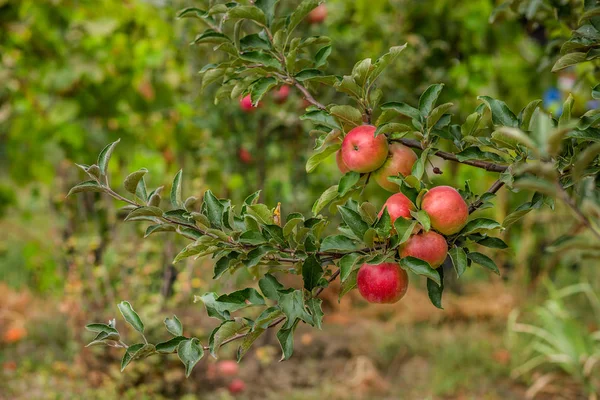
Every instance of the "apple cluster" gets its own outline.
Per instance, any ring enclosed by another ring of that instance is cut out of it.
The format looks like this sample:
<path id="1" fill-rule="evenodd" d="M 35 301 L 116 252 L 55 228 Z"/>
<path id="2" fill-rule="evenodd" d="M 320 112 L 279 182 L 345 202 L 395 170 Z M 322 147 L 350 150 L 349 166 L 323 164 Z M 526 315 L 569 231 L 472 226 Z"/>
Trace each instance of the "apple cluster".
<path id="1" fill-rule="evenodd" d="M 398 185 L 388 180 L 388 177 L 410 175 L 417 156 L 413 150 L 399 143 L 389 144 L 385 135 L 375 136 L 376 126 L 364 125 L 353 129 L 344 137 L 341 148 L 336 155 L 337 166 L 343 174 L 352 171 L 362 173 L 371 173 L 375 180 L 382 188 L 395 193 L 388 198 L 379 214 L 380 218 L 386 208 L 392 223 L 398 218 L 413 219 L 411 212 L 417 211 L 415 204 L 399 190 Z M 419 208 L 428 214 L 432 229 L 427 231 L 420 227 L 415 229 L 411 236 L 399 249 L 399 258 L 414 257 L 427 262 L 433 268 L 439 268 L 446 258 L 448 250 L 447 240 L 443 235 L 451 235 L 459 232 L 467 222 L 469 214 L 468 206 L 460 194 L 454 188 L 447 186 L 439 186 L 431 189 L 423 197 Z M 408 275 L 397 263 L 383 263 L 378 265 L 362 264 L 357 277 L 358 290 L 366 300 L 373 303 L 395 303 L 403 297 L 408 287 Z"/>

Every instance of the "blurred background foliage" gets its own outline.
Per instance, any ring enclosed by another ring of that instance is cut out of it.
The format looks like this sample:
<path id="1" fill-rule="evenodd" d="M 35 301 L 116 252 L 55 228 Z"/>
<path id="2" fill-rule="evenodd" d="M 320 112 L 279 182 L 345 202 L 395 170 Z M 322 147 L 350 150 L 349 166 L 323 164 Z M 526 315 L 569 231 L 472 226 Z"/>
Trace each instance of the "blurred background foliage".
<path id="1" fill-rule="evenodd" d="M 227 379 L 215 372 L 215 364 L 207 360 L 189 381 L 166 367 L 171 361 L 155 359 L 121 374 L 109 355 L 81 347 L 84 339 L 75 334 L 86 321 L 116 315 L 115 302 L 128 298 L 156 330 L 165 309 L 173 310 L 200 335 L 210 332 L 210 321 L 203 321 L 190 299 L 201 290 L 231 291 L 244 276 L 212 283 L 210 260 L 170 263 L 182 244 L 176 238 L 155 236 L 144 241 L 141 226 L 119 223 L 118 204 L 94 194 L 65 199 L 66 191 L 81 178 L 73 163 L 90 161 L 107 142 L 123 139 L 111 162 L 112 176 L 123 176 L 144 166 L 150 167 L 149 186 L 164 184 L 183 167 L 188 196 L 208 189 L 237 203 L 260 187 L 266 203 L 274 207 L 280 201 L 285 212 L 308 212 L 317 196 L 340 176 L 332 159 L 309 176 L 303 168 L 314 144 L 307 125 L 297 118 L 306 105 L 294 88 L 285 100 L 268 95 L 260 108 L 245 113 L 236 101 L 213 104 L 214 86 L 202 92 L 197 70 L 219 57 L 207 47 L 188 46 L 198 25 L 174 17 L 183 6 L 207 6 L 209 1 L 155 0 L 0 0 L 0 279 L 0 359 L 10 398 L 110 398 L 157 397 L 226 398 Z M 472 272 L 465 282 L 450 281 L 452 293 L 445 312 L 434 310 L 417 289 L 395 308 L 372 310 L 355 297 L 325 299 L 331 313 L 324 332 L 304 334 L 298 355 L 281 367 L 272 367 L 278 356 L 272 337 L 242 366 L 240 374 L 248 383 L 246 395 L 274 397 L 284 392 L 292 398 L 347 398 L 348 394 L 394 398 L 401 390 L 407 398 L 520 398 L 540 396 L 582 396 L 600 389 L 584 368 L 600 373 L 592 362 L 582 363 L 581 354 L 598 358 L 600 318 L 585 301 L 574 302 L 544 303 L 551 295 L 543 282 L 558 288 L 587 281 L 591 293 L 600 291 L 600 261 L 577 253 L 555 254 L 545 250 L 556 238 L 582 229 L 558 203 L 557 210 L 530 214 L 502 235 L 512 249 L 493 255 L 504 274 L 502 279 Z M 420 93 L 433 82 L 446 83 L 440 103 L 453 101 L 460 121 L 474 111 L 480 94 L 502 99 L 515 111 L 537 98 L 543 99 L 545 108 L 556 115 L 570 92 L 575 98 L 574 116 L 596 107 L 589 94 L 598 77 L 594 63 L 585 63 L 553 75 L 551 68 L 583 7 L 580 1 L 520 1 L 523 12 L 497 11 L 494 1 L 327 0 L 328 17 L 323 24 L 301 24 L 302 31 L 332 37 L 333 50 L 326 70 L 347 75 L 356 60 L 381 55 L 391 46 L 408 43 L 408 47 L 380 81 L 385 100 L 415 104 Z M 507 340 L 524 324 L 508 325 L 510 311 L 522 308 L 520 319 L 561 335 L 566 344 L 551 354 L 564 352 L 573 364 L 541 363 L 530 368 L 521 366 L 549 349 L 527 340 Z M 437 161 L 444 173 L 433 182 L 462 186 L 467 179 L 475 192 L 482 192 L 494 181 L 485 171 Z M 501 219 L 530 195 L 500 192 L 495 208 L 483 211 Z M 376 204 L 383 204 L 386 194 L 371 184 L 364 195 Z M 557 313 L 567 322 L 554 324 L 548 313 Z M 324 103 L 337 94 L 323 90 Z M 285 1 L 279 7 L 293 7 L 298 1 Z"/>

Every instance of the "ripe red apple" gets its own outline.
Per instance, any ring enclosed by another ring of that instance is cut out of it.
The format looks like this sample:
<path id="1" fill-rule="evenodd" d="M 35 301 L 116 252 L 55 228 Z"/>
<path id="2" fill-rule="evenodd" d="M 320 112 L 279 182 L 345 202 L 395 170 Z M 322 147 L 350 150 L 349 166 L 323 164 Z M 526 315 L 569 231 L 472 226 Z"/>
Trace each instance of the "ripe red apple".
<path id="1" fill-rule="evenodd" d="M 240 99 L 240 106 L 242 110 L 243 111 L 247 113 L 254 112 L 255 108 L 252 103 L 251 96 L 249 93 L 248 95 L 247 95 Z"/>
<path id="2" fill-rule="evenodd" d="M 223 376 L 234 376 L 238 374 L 239 368 L 237 362 L 236 362 L 232 360 L 224 360 L 217 363 L 217 369 L 220 375 Z"/>
<path id="3" fill-rule="evenodd" d="M 467 204 L 457 190 L 449 186 L 439 186 L 432 189 L 425 194 L 422 201 L 421 208 L 427 212 L 430 218 L 432 227 L 439 232 L 445 235 L 450 235 L 456 233 L 462 229 L 467 222 L 469 214 Z"/>
<path id="4" fill-rule="evenodd" d="M 342 174 L 345 174 L 350 171 L 349 169 L 344 162 L 342 158 L 342 150 L 338 150 L 336 154 L 336 161 L 338 168 Z"/>
<path id="5" fill-rule="evenodd" d="M 432 268 L 437 268 L 442 265 L 446 257 L 448 250 L 447 242 L 443 236 L 433 231 L 424 232 L 411 236 L 407 242 L 402 247 L 400 251 L 400 256 L 402 258 L 411 256 L 428 262 Z"/>
<path id="6" fill-rule="evenodd" d="M 229 384 L 228 389 L 230 393 L 234 395 L 240 393 L 244 391 L 246 386 L 244 381 L 238 378 L 239 379 L 235 379 Z"/>
<path id="7" fill-rule="evenodd" d="M 397 184 L 390 181 L 387 178 L 391 176 L 396 176 L 401 173 L 404 176 L 410 175 L 414 164 L 417 159 L 416 153 L 410 148 L 399 143 L 394 143 L 389 146 L 389 155 L 384 164 L 377 170 L 373 173 L 372 178 L 383 188 L 391 192 L 396 192 L 400 189 Z"/>
<path id="8" fill-rule="evenodd" d="M 290 91 L 290 86 L 288 85 L 282 85 L 281 87 L 274 92 L 274 98 L 276 103 L 280 104 L 284 103 L 287 99 L 289 95 Z"/>
<path id="9" fill-rule="evenodd" d="M 388 198 L 382 209 L 379 214 L 379 218 L 383 213 L 383 211 L 386 207 L 391 219 L 392 225 L 399 216 L 410 220 L 411 216 L 410 211 L 415 209 L 415 207 L 411 201 L 402 193 L 396 193 Z"/>
<path id="10" fill-rule="evenodd" d="M 246 164 L 250 164 L 252 161 L 252 157 L 251 153 L 245 148 L 243 147 L 239 149 L 238 156 L 241 162 L 245 163 Z"/>
<path id="11" fill-rule="evenodd" d="M 398 264 L 392 263 L 383 263 L 378 265 L 368 264 L 363 264 L 360 269 L 357 276 L 357 283 L 359 291 L 363 298 L 369 302 L 374 303 L 390 304 L 399 301 L 406 293 L 408 286 L 408 274 Z"/>
<path id="12" fill-rule="evenodd" d="M 307 17 L 307 21 L 312 24 L 318 24 L 324 22 L 327 16 L 327 8 L 325 4 L 321 4 L 315 8 L 309 13 Z"/>
<path id="13" fill-rule="evenodd" d="M 388 153 L 388 143 L 385 135 L 373 136 L 376 128 L 370 125 L 364 125 L 352 129 L 345 137 L 342 144 L 342 158 L 347 167 L 352 171 L 363 173 L 371 172 L 379 168 L 386 160 Z"/>

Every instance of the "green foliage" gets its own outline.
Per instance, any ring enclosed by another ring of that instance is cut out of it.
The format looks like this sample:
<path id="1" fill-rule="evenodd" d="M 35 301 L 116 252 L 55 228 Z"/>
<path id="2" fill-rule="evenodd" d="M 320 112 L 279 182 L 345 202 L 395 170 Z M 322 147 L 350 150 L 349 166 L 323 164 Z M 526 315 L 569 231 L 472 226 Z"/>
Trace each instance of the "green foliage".
<path id="1" fill-rule="evenodd" d="M 415 100 L 381 102 L 385 94 L 379 85 L 386 69 L 393 69 L 406 46 L 393 46 L 378 59 L 364 58 L 346 75 L 339 76 L 326 73 L 327 59 L 335 53 L 328 37 L 303 35 L 297 30 L 305 16 L 319 4 L 317 0 L 305 0 L 288 14 L 280 13 L 276 2 L 258 2 L 253 5 L 219 4 L 206 11 L 190 7 L 179 14 L 180 18 L 194 17 L 206 29 L 195 38 L 194 45 L 210 44 L 220 56 L 219 62 L 202 67 L 202 87 L 217 84 L 216 101 L 249 96 L 256 107 L 275 86 L 286 85 L 299 89 L 310 105 L 300 119 L 312 125 L 316 138 L 315 153 L 306 161 L 306 172 L 315 172 L 320 164 L 333 157 L 348 130 L 365 122 L 377 125 L 376 135 L 384 135 L 389 143 L 399 142 L 420 152 L 409 176 L 389 177 L 417 207 L 410 218 L 397 218 L 393 225 L 387 210 L 379 216 L 375 204 L 360 202 L 371 175 L 350 172 L 320 194 L 309 217 L 295 211 L 283 217 L 280 206 L 273 208 L 262 202 L 258 191 L 238 206 L 207 189 L 201 200 L 192 197 L 184 201 L 182 171 L 175 174 L 170 193 L 171 209 L 161 209 L 160 187 L 148 193 L 145 168 L 127 176 L 124 185 L 133 198 L 123 197 L 109 186 L 109 161 L 118 140 L 104 148 L 94 166 L 79 166 L 91 179 L 73 187 L 70 194 L 88 191 L 101 192 L 127 204 L 125 220 L 151 222 L 145 233 L 172 231 L 192 241 L 176 255 L 174 263 L 187 258 L 211 257 L 215 262 L 214 279 L 219 279 L 243 269 L 258 280 L 259 291 L 251 286 L 223 295 L 211 292 L 195 297 L 204 303 L 208 315 L 221 321 L 211 334 L 208 346 L 203 347 L 197 338 L 184 338 L 181 324 L 175 317 L 164 322 L 173 339 L 152 346 L 144 336 L 144 324 L 128 302 L 118 304 L 124 319 L 143 336 L 144 343 L 125 346 L 114 326 L 91 326 L 98 335 L 92 343 L 126 348 L 122 369 L 132 361 L 158 353 L 178 352 L 187 377 L 207 349 L 215 357 L 220 346 L 241 339 L 237 354 L 240 360 L 265 330 L 282 324 L 277 333 L 284 361 L 293 354 L 294 332 L 301 323 L 321 328 L 323 315 L 319 294 L 339 275 L 342 282 L 341 297 L 356 286 L 358 270 L 363 263 L 395 262 L 408 271 L 426 278 L 428 294 L 433 305 L 441 309 L 445 270 L 432 268 L 427 262 L 413 257 L 400 258 L 398 250 L 415 232 L 432 229 L 430 216 L 420 208 L 420 200 L 432 185 L 428 162 L 435 156 L 501 174 L 486 193 L 474 194 L 467 182 L 461 194 L 469 205 L 469 214 L 490 206 L 496 192 L 503 186 L 514 192 L 526 190 L 534 192 L 532 200 L 521 205 L 501 223 L 490 218 L 474 218 L 458 233 L 446 237 L 450 260 L 459 278 L 474 262 L 497 274 L 501 273 L 492 258 L 477 251 L 479 246 L 500 249 L 508 247 L 501 239 L 487 235 L 508 226 L 527 213 L 546 205 L 553 207 L 555 197 L 574 210 L 579 220 L 600 238 L 592 219 L 600 209 L 597 150 L 599 119 L 594 111 L 577 118 L 572 115 L 573 99 L 564 104 L 564 117 L 558 120 L 541 109 L 538 101 L 531 102 L 516 115 L 506 102 L 487 95 L 476 97 L 480 103 L 464 118 L 453 109 L 453 103 L 438 104 L 445 84 L 428 85 Z M 323 104 L 314 98 L 315 89 L 324 87 L 351 104 Z M 287 288 L 276 280 L 274 272 L 285 272 L 303 277 L 302 289 Z M 334 234 L 325 230 L 332 220 L 322 213 L 327 205 L 332 213 L 338 212 L 341 219 Z"/>

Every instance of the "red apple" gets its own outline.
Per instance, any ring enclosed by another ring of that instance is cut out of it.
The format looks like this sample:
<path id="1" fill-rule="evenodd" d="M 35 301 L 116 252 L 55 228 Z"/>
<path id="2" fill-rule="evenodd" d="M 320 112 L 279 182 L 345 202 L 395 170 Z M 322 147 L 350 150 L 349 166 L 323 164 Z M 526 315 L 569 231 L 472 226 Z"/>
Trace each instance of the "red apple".
<path id="1" fill-rule="evenodd" d="M 251 153 L 245 148 L 243 147 L 239 149 L 238 156 L 240 160 L 240 161 L 246 164 L 250 164 L 252 161 L 252 157 Z"/>
<path id="2" fill-rule="evenodd" d="M 342 158 L 342 152 L 340 149 L 336 154 L 336 161 L 338 168 L 342 174 L 345 174 L 350 171 L 349 169 L 344 162 Z"/>
<path id="3" fill-rule="evenodd" d="M 315 8 L 309 13 L 307 17 L 307 21 L 312 24 L 318 24 L 324 22 L 327 16 L 327 8 L 325 4 L 321 4 Z"/>
<path id="4" fill-rule="evenodd" d="M 447 242 L 443 236 L 432 231 L 429 231 L 411 236 L 407 242 L 402 247 L 400 251 L 400 256 L 402 258 L 411 256 L 428 262 L 432 268 L 437 268 L 442 265 L 446 257 L 448 250 Z"/>
<path id="5" fill-rule="evenodd" d="M 345 137 L 342 144 L 342 158 L 347 167 L 352 171 L 363 173 L 371 172 L 379 168 L 386 160 L 388 153 L 388 143 L 385 135 L 373 136 L 376 128 L 370 125 L 364 125 L 352 129 Z"/>
<path id="6" fill-rule="evenodd" d="M 448 186 L 439 186 L 432 189 L 425 194 L 422 201 L 421 208 L 427 212 L 430 218 L 432 227 L 439 232 L 445 235 L 450 235 L 459 232 L 464 226 L 468 219 L 469 213 L 467 204 L 457 190 Z"/>
<path id="7" fill-rule="evenodd" d="M 379 214 L 379 218 L 383 213 L 383 211 L 386 207 L 391 219 L 392 225 L 399 216 L 410 220 L 411 216 L 410 211 L 415 209 L 415 207 L 411 201 L 402 193 L 396 193 L 388 198 L 382 209 Z"/>
<path id="8" fill-rule="evenodd" d="M 276 103 L 280 104 L 284 103 L 287 99 L 289 95 L 290 91 L 290 86 L 288 85 L 282 85 L 281 87 L 274 92 L 274 98 Z"/>
<path id="9" fill-rule="evenodd" d="M 228 389 L 231 394 L 236 394 L 240 393 L 244 391 L 246 386 L 244 381 L 238 378 L 239 379 L 235 379 L 229 384 Z"/>
<path id="10" fill-rule="evenodd" d="M 406 176 L 410 175 L 414 164 L 418 157 L 412 149 L 399 143 L 394 143 L 389 146 L 389 155 L 386 161 L 379 169 L 374 172 L 372 176 L 381 187 L 391 192 L 396 192 L 400 189 L 397 184 L 390 181 L 387 178 L 391 176 L 396 176 L 399 174 Z"/>
<path id="11" fill-rule="evenodd" d="M 368 264 L 363 264 L 360 269 L 357 276 L 357 283 L 359 291 L 363 298 L 369 302 L 388 304 L 395 303 L 401 299 L 406 293 L 408 286 L 408 274 L 398 264 L 392 263 L 383 263 L 378 265 Z"/>
<path id="12" fill-rule="evenodd" d="M 240 99 L 240 106 L 242 110 L 243 111 L 247 113 L 252 112 L 256 109 L 255 108 L 252 103 L 251 96 L 249 93 L 248 95 L 247 95 Z"/>
<path id="13" fill-rule="evenodd" d="M 222 376 L 233 376 L 237 375 L 239 369 L 238 366 L 237 362 L 236 362 L 232 360 L 224 360 L 217 363 L 217 369 L 221 377 Z"/>

